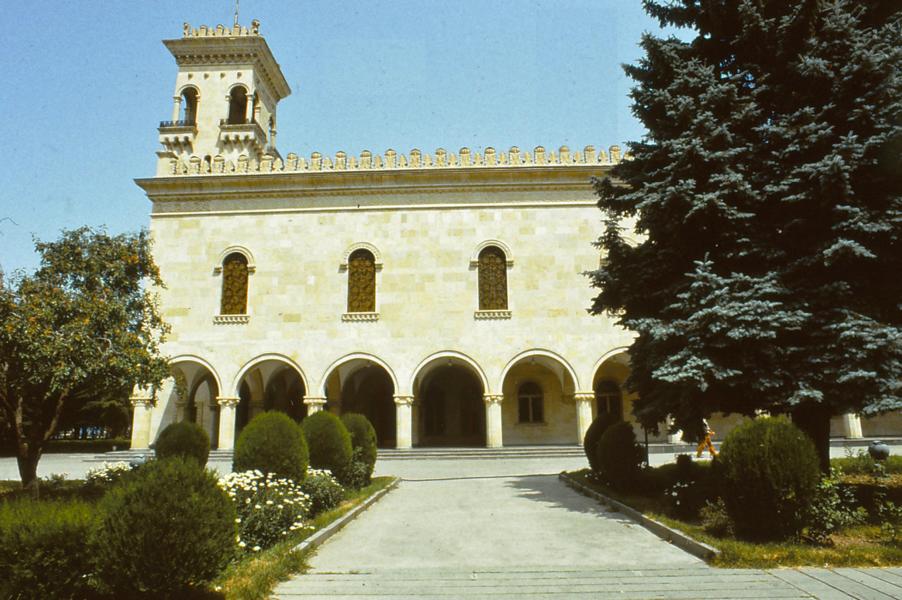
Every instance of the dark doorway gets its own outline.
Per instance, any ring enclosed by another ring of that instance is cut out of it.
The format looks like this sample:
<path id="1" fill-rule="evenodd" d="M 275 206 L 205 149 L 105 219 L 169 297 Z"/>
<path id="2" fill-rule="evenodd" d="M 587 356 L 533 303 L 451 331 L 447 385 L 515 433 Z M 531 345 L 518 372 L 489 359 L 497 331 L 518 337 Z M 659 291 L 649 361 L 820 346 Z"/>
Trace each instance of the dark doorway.
<path id="1" fill-rule="evenodd" d="M 353 412 L 363 414 L 373 425 L 376 431 L 378 447 L 390 448 L 396 446 L 396 416 L 394 400 L 394 387 L 390 376 L 382 367 L 373 365 L 357 369 L 343 384 L 341 390 L 341 413 Z"/>
<path id="2" fill-rule="evenodd" d="M 303 402 L 303 398 L 306 392 L 303 382 L 295 370 L 287 367 L 281 369 L 272 375 L 266 386 L 263 405 L 265 411 L 276 410 L 286 413 L 296 422 L 300 422 L 306 415 L 306 406 Z"/>
<path id="3" fill-rule="evenodd" d="M 485 411 L 481 384 L 475 374 L 465 367 L 454 365 L 437 367 L 428 374 L 420 387 L 419 399 L 421 404 L 419 429 L 421 433 L 419 440 L 419 446 L 484 446 L 486 442 L 485 423 Z"/>

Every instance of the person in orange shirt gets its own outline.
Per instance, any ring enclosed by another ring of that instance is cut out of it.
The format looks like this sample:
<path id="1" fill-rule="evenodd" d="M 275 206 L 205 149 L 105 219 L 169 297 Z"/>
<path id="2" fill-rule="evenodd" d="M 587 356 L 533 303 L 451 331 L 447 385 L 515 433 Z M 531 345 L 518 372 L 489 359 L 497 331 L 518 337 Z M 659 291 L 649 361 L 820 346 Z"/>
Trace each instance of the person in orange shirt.
<path id="1" fill-rule="evenodd" d="M 713 459 L 717 454 L 717 452 L 712 442 L 712 436 L 717 432 L 711 430 L 706 420 L 703 420 L 703 424 L 705 429 L 705 433 L 704 437 L 698 445 L 697 450 L 697 458 L 701 457 L 703 452 L 707 449 Z"/>

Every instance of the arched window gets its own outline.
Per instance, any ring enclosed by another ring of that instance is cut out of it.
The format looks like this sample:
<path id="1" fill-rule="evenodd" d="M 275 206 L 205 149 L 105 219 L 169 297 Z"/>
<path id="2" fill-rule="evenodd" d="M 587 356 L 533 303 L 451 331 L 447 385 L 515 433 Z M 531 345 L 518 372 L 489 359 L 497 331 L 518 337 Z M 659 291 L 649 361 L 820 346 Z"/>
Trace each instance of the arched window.
<path id="1" fill-rule="evenodd" d="M 233 252 L 224 259 L 222 267 L 222 278 L 221 315 L 239 314 L 240 315 L 247 314 L 248 271 L 248 260 L 241 252 Z"/>
<path id="2" fill-rule="evenodd" d="M 196 88 L 188 87 L 182 93 L 182 122 L 186 125 L 196 125 L 197 119 L 197 108 L 198 94 Z"/>
<path id="3" fill-rule="evenodd" d="M 610 413 L 623 420 L 622 394 L 620 386 L 615 381 L 609 380 L 603 380 L 598 383 L 595 390 L 597 409 L 598 414 L 605 412 Z"/>
<path id="4" fill-rule="evenodd" d="M 376 271 L 375 256 L 367 249 L 358 249 L 353 252 L 348 259 L 348 298 L 347 309 L 348 313 L 363 312 L 376 312 Z"/>
<path id="5" fill-rule="evenodd" d="M 487 246 L 478 254 L 478 276 L 479 310 L 508 310 L 507 289 L 507 260 L 503 251 L 496 246 Z"/>
<path id="6" fill-rule="evenodd" d="M 543 400 L 543 392 L 540 386 L 534 382 L 526 382 L 519 387 L 518 392 L 518 420 L 522 423 L 540 423 L 544 421 Z"/>
<path id="7" fill-rule="evenodd" d="M 247 122 L 247 93 L 244 87 L 238 86 L 231 90 L 229 98 L 229 107 L 228 124 L 243 124 Z"/>

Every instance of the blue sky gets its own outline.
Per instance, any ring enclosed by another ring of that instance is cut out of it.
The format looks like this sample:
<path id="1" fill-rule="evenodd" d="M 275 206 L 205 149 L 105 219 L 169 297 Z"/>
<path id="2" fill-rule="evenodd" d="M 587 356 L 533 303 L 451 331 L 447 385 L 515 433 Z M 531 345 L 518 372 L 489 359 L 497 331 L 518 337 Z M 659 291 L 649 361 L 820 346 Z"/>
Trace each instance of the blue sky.
<path id="1" fill-rule="evenodd" d="M 643 31 L 659 32 L 657 24 L 642 12 L 639 0 L 494 0 L 349 2 L 241 0 L 240 21 L 247 26 L 256 17 L 293 91 L 279 106 L 279 150 L 307 156 L 316 149 L 322 153 L 422 149 L 499 148 L 608 146 L 641 137 L 643 129 L 631 114 L 627 94 L 631 85 L 619 66 L 640 58 L 638 43 Z M 0 232 L 0 264 L 5 272 L 37 266 L 31 238 L 55 239 L 63 228 L 105 225 L 111 233 L 147 227 L 150 203 L 132 179 L 154 174 L 158 122 L 170 118 L 176 65 L 160 40 L 180 37 L 184 20 L 194 25 L 231 24 L 235 0 L 73 1 L 4 2 L 5 42 L 1 63 L 7 86 L 0 88 L 0 103 L 5 117 L 0 123 L 6 165 L 0 172 Z"/>

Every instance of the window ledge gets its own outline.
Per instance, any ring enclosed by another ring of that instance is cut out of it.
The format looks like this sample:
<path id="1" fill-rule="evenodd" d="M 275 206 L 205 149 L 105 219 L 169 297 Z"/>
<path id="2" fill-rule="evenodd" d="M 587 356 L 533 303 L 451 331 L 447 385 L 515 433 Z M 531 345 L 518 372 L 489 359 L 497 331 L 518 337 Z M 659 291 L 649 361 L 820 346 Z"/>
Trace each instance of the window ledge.
<path id="1" fill-rule="evenodd" d="M 478 320 L 502 320 L 511 319 L 512 315 L 512 311 L 508 310 L 476 310 L 473 317 Z"/>
<path id="2" fill-rule="evenodd" d="M 373 322 L 379 320 L 379 312 L 352 312 L 350 313 L 343 313 L 341 319 L 345 322 Z"/>
<path id="3" fill-rule="evenodd" d="M 250 315 L 248 314 L 229 314 L 225 315 L 215 315 L 213 318 L 213 324 L 245 324 L 249 323 Z"/>

